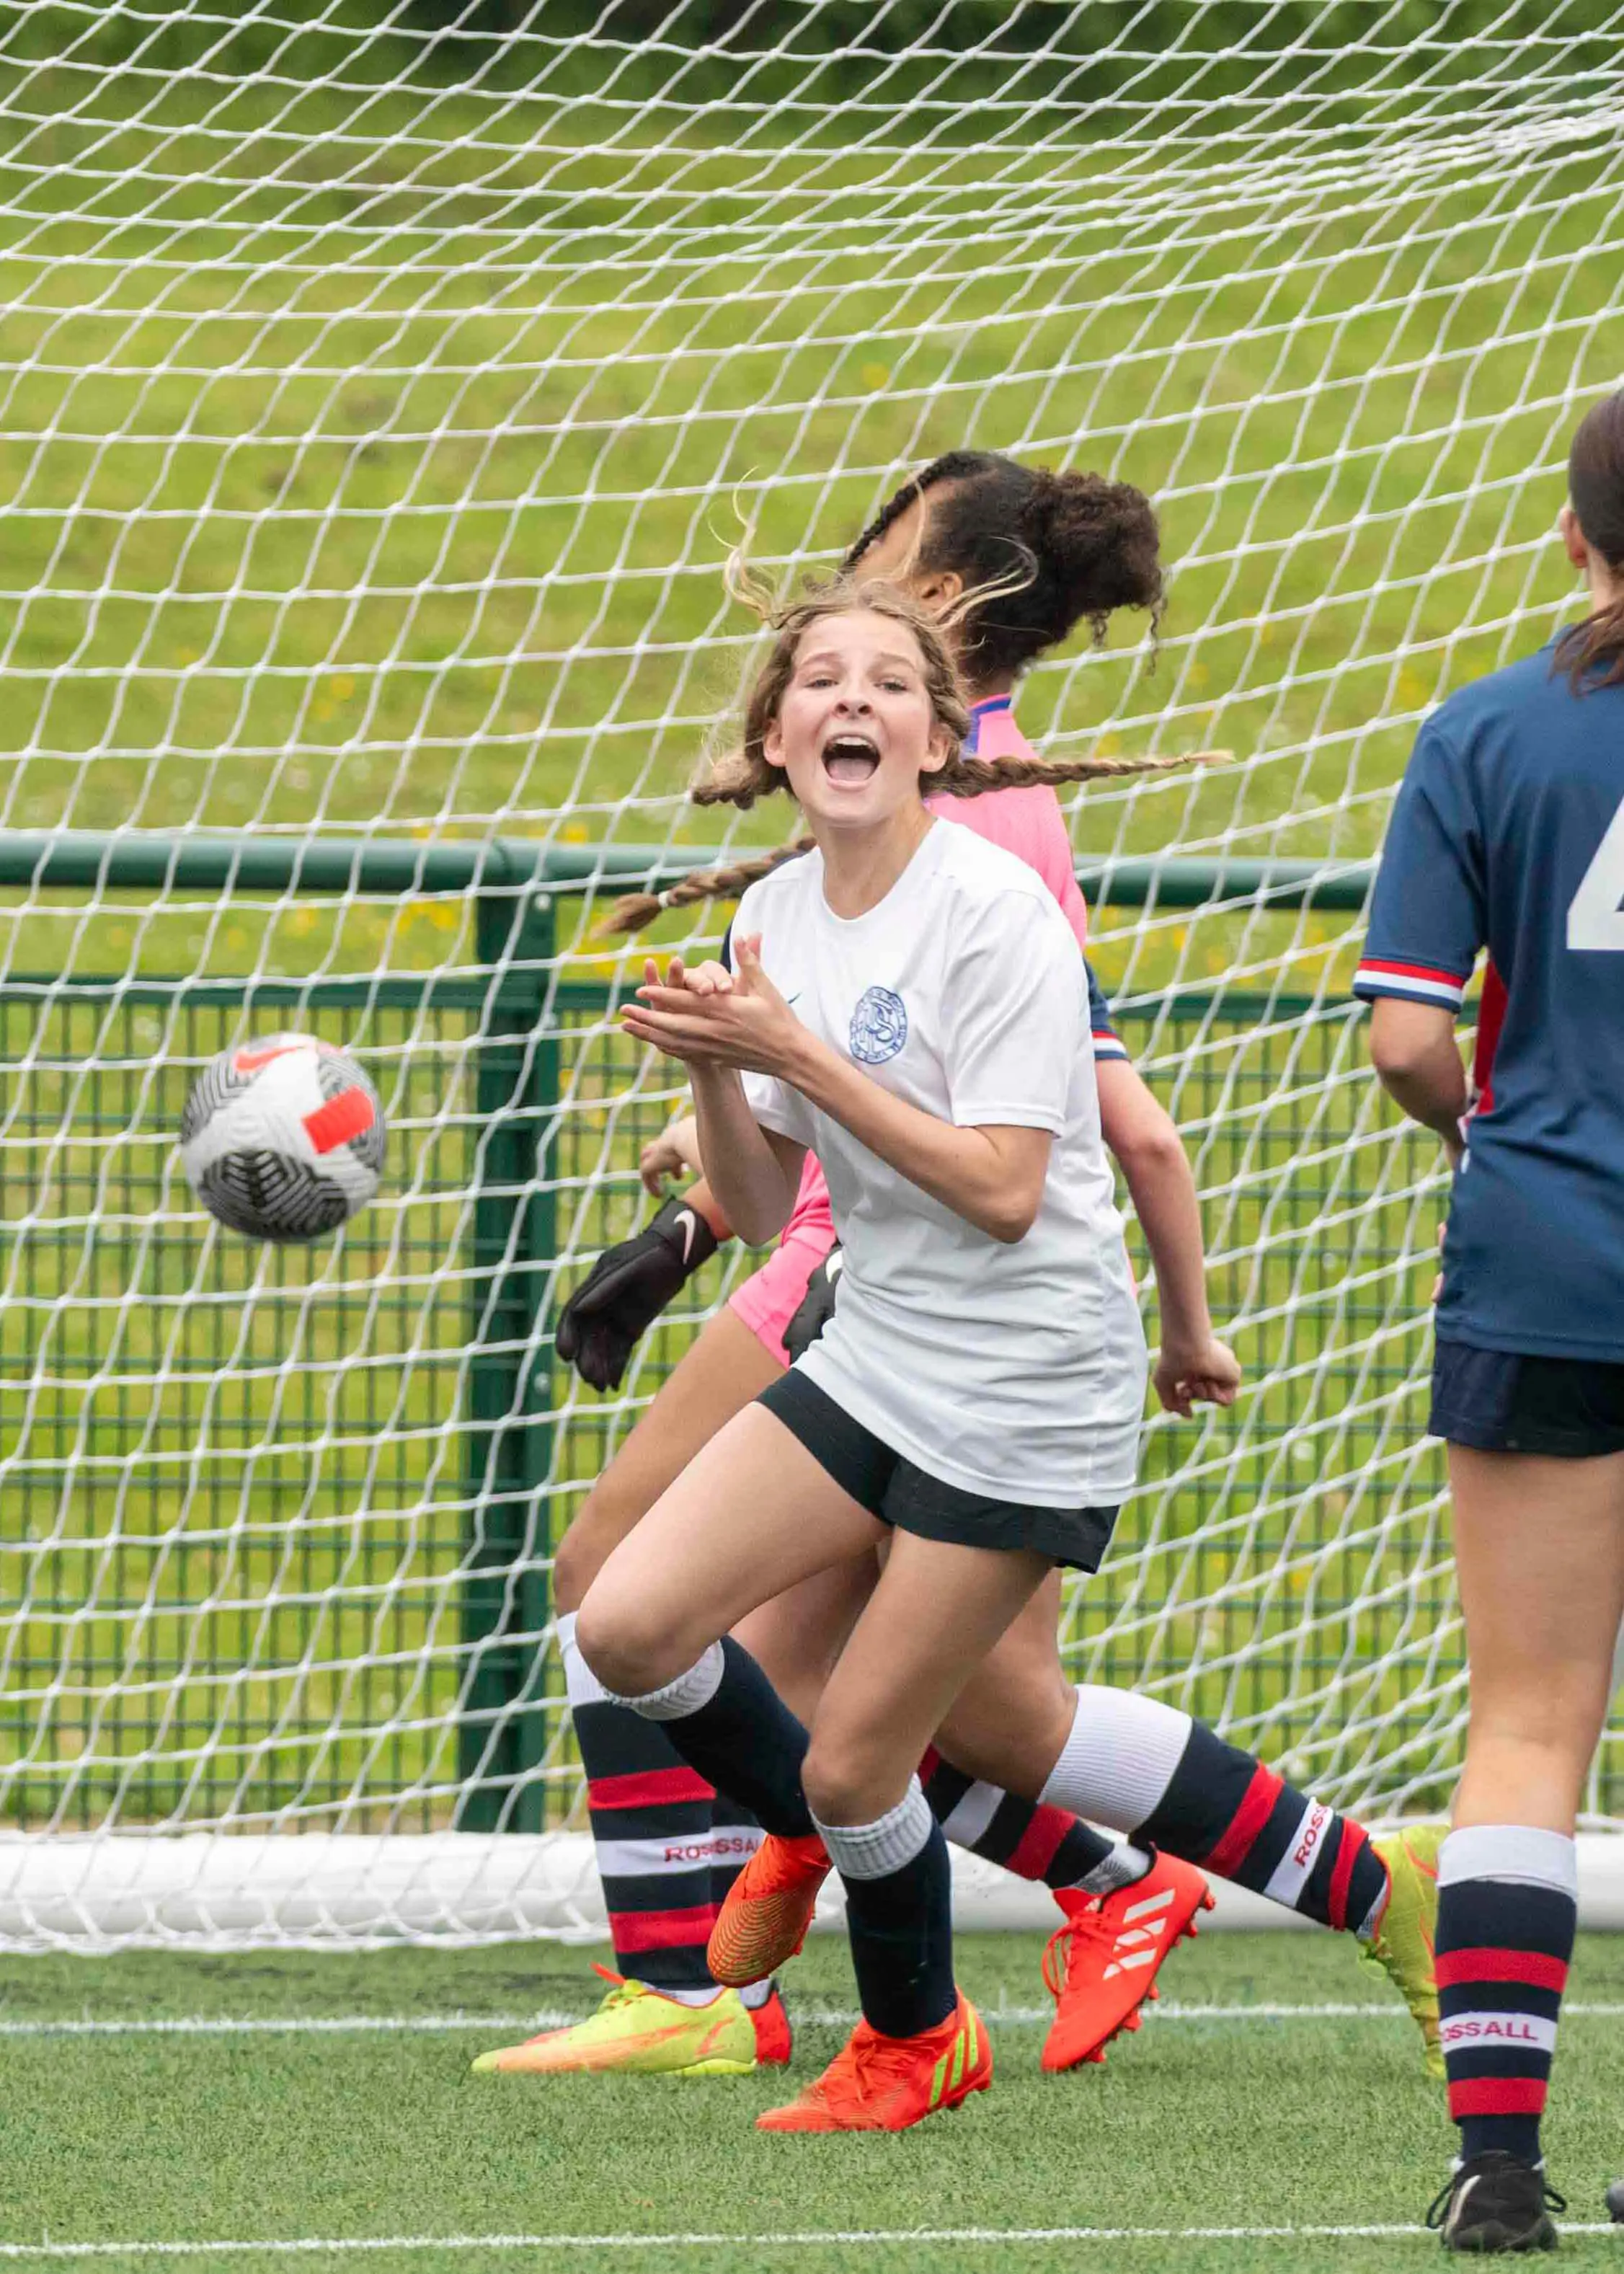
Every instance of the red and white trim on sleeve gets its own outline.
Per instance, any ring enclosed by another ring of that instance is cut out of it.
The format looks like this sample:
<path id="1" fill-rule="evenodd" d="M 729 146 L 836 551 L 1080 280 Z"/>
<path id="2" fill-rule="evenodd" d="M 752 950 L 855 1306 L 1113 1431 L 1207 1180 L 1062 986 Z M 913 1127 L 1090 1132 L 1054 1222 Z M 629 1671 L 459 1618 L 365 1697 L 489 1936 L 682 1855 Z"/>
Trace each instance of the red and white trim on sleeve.
<path id="1" fill-rule="evenodd" d="M 1129 1053 L 1121 1038 L 1111 1030 L 1095 1028 L 1092 1035 L 1093 1056 L 1096 1062 L 1107 1060 L 1127 1060 Z"/>
<path id="2" fill-rule="evenodd" d="M 1359 966 L 1353 983 L 1353 993 L 1361 998 L 1391 997 L 1433 1004 L 1453 1009 L 1460 1007 L 1465 990 L 1465 979 L 1435 967 L 1387 959 L 1366 958 Z"/>

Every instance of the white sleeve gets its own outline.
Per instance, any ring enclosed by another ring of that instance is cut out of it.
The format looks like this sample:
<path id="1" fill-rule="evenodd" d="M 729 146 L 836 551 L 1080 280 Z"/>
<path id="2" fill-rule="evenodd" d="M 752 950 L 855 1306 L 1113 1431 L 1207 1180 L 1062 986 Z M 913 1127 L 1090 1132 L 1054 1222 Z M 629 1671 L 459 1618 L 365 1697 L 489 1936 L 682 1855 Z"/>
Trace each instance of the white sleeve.
<path id="1" fill-rule="evenodd" d="M 814 1142 L 811 1110 L 801 1094 L 774 1076 L 747 1072 L 741 1075 L 746 1098 L 758 1125 L 809 1148 Z M 728 938 L 763 930 L 763 967 L 772 976 L 771 953 L 763 924 L 761 885 L 751 885 L 741 897 Z"/>
<path id="2" fill-rule="evenodd" d="M 944 980 L 943 1019 L 952 1120 L 957 1126 L 1004 1126 L 1038 1127 L 1059 1135 L 1065 1127 L 1071 1081 L 1089 1031 L 1085 966 L 1072 935 L 1051 901 L 1011 890 L 989 899 L 957 931 Z"/>

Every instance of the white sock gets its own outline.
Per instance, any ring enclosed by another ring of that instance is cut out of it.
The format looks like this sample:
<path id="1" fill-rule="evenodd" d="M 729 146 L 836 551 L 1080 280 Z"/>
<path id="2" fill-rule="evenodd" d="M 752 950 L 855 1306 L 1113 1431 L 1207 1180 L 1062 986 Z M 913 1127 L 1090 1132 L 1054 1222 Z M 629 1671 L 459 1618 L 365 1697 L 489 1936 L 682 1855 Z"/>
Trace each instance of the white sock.
<path id="1" fill-rule="evenodd" d="M 883 1878 L 907 1864 L 923 1850 L 930 1837 L 935 1819 L 918 1778 L 914 1775 L 902 1801 L 874 1822 L 858 1826 L 830 1826 L 814 1816 L 813 1820 L 836 1870 L 845 1878 L 868 1879 Z"/>
<path id="2" fill-rule="evenodd" d="M 631 1697 L 604 1690 L 602 1694 L 608 1702 L 627 1707 L 650 1721 L 663 1721 L 678 1720 L 698 1711 L 714 1697 L 723 1680 L 726 1660 L 720 1642 L 711 1644 L 695 1664 L 667 1684 L 650 1692 Z"/>
<path id="3" fill-rule="evenodd" d="M 605 1702 L 606 1693 L 582 1656 L 576 1638 L 577 1613 L 568 1612 L 557 1616 L 555 1626 L 568 1702 L 572 1708 Z"/>
<path id="4" fill-rule="evenodd" d="M 1482 1826 L 1450 1832 L 1439 1850 L 1438 1883 L 1440 1889 L 1466 1880 L 1485 1879 L 1539 1886 L 1566 1895 L 1577 1905 L 1578 1894 L 1576 1843 L 1572 1836 L 1534 1827 L 1514 1826 Z"/>
<path id="5" fill-rule="evenodd" d="M 1075 1885 L 1077 1891 L 1097 1895 L 1108 1894 L 1138 1883 L 1150 1871 L 1154 1859 L 1151 1854 L 1124 1839 Z"/>
<path id="6" fill-rule="evenodd" d="M 1192 1722 L 1189 1714 L 1134 1692 L 1097 1685 L 1079 1686 L 1072 1728 L 1040 1796 L 1041 1801 L 1117 1832 L 1131 1833 L 1149 1819 L 1163 1799 L 1189 1741 Z"/>

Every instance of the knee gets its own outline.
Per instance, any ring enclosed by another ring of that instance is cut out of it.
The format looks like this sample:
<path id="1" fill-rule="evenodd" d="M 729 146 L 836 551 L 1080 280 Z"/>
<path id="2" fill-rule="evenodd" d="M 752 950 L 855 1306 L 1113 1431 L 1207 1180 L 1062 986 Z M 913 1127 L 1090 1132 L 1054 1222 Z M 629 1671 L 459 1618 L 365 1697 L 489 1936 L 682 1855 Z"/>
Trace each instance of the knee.
<path id="1" fill-rule="evenodd" d="M 653 1615 L 652 1607 L 594 1585 L 588 1591 L 577 1617 L 575 1638 L 583 1660 L 600 1684 L 613 1696 L 630 1698 L 644 1696 L 674 1679 L 690 1661 L 673 1657 L 669 1623 Z"/>
<path id="2" fill-rule="evenodd" d="M 817 1821 L 834 1826 L 870 1824 L 897 1803 L 906 1788 L 906 1779 L 898 1790 L 895 1766 L 876 1758 L 872 1750 L 834 1733 L 814 1732 L 802 1768 L 802 1787 L 808 1806 Z"/>

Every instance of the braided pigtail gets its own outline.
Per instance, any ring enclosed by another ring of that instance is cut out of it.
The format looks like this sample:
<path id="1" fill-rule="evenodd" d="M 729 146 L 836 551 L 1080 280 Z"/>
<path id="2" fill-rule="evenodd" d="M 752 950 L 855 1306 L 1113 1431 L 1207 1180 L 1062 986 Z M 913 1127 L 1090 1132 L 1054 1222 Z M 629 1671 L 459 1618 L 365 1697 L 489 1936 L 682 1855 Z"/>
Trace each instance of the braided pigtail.
<path id="1" fill-rule="evenodd" d="M 802 836 L 770 852 L 722 866 L 694 870 L 659 893 L 632 893 L 617 899 L 596 929 L 597 937 L 628 936 L 643 929 L 662 913 L 718 898 L 736 899 L 753 883 L 771 874 L 786 862 L 814 848 L 811 836 Z"/>
<path id="2" fill-rule="evenodd" d="M 1165 757 L 1136 757 L 1097 756 L 1073 759 L 1010 757 L 989 759 L 959 756 L 930 779 L 930 793 L 967 798 L 1002 789 L 1129 778 L 1230 762 L 1234 753 L 1225 750 L 1205 750 Z"/>

